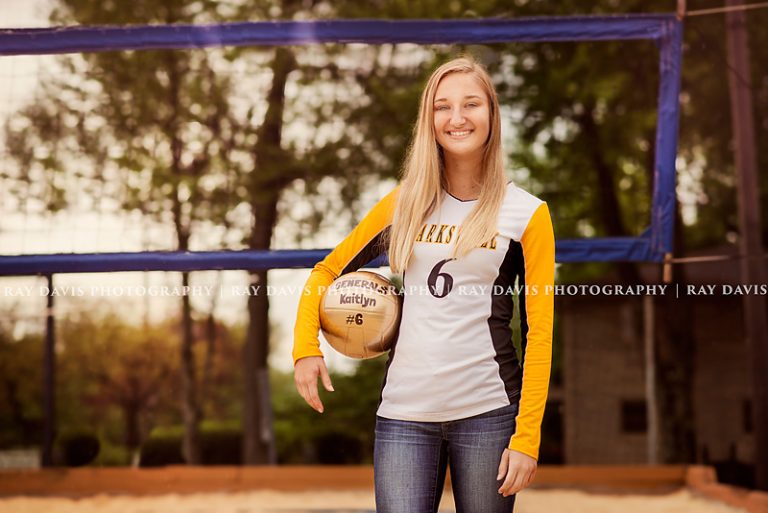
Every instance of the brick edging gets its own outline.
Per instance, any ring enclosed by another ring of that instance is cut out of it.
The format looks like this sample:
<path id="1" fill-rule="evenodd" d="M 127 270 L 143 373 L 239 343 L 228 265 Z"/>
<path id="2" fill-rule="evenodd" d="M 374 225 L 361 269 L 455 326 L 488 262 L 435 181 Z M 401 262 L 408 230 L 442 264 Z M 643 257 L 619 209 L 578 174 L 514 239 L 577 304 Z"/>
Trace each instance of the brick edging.
<path id="1" fill-rule="evenodd" d="M 23 495 L 51 495 L 82 496 L 105 494 L 152 495 L 174 493 L 233 492 L 255 490 L 295 491 L 310 490 L 373 490 L 373 467 L 369 466 L 222 466 L 218 467 L 172 466 L 157 468 L 104 467 L 65 468 L 0 471 L 0 496 Z M 608 465 L 546 466 L 539 467 L 533 486 L 537 488 L 552 488 L 601 489 L 645 493 L 661 492 L 685 487 L 685 467 L 673 465 L 646 466 Z"/>
<path id="2" fill-rule="evenodd" d="M 732 506 L 744 509 L 747 513 L 768 513 L 768 492 L 751 490 L 734 486 L 718 483 L 714 468 L 707 466 L 689 466 L 686 470 L 686 485 L 693 493 L 701 495 L 709 499 L 716 500 Z"/>

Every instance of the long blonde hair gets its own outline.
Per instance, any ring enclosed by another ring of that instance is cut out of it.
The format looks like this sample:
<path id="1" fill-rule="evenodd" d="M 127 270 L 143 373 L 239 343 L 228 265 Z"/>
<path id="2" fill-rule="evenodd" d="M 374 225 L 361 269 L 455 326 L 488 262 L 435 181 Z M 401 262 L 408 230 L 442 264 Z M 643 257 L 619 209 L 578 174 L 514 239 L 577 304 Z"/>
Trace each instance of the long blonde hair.
<path id="1" fill-rule="evenodd" d="M 497 234 L 497 217 L 505 194 L 506 184 L 501 143 L 501 127 L 498 97 L 487 70 L 471 57 L 463 56 L 442 64 L 432 73 L 421 95 L 418 118 L 413 130 L 412 140 L 405 159 L 390 235 L 388 254 L 391 269 L 396 273 L 404 271 L 408 264 L 417 234 L 427 217 L 440 206 L 443 188 L 447 189 L 445 181 L 443 153 L 437 142 L 433 119 L 433 104 L 438 85 L 445 76 L 452 73 L 469 73 L 479 80 L 488 98 L 490 110 L 489 136 L 484 149 L 481 167 L 481 187 L 478 200 L 459 230 L 455 245 L 451 254 L 451 258 L 461 258 L 480 245 L 491 240 Z"/>

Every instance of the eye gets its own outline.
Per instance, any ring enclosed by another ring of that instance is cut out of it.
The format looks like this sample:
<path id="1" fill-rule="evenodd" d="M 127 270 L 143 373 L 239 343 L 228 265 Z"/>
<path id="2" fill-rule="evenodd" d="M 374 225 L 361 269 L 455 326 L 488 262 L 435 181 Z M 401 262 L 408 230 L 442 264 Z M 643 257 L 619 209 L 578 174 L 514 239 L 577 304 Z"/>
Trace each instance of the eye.
<path id="1" fill-rule="evenodd" d="M 440 105 L 434 108 L 436 109 L 434 110 L 438 111 L 447 110 L 448 108 L 448 106 L 446 105 Z"/>
<path id="2" fill-rule="evenodd" d="M 476 103 L 472 102 L 473 103 L 469 103 L 465 106 L 470 107 L 475 107 L 480 106 Z"/>

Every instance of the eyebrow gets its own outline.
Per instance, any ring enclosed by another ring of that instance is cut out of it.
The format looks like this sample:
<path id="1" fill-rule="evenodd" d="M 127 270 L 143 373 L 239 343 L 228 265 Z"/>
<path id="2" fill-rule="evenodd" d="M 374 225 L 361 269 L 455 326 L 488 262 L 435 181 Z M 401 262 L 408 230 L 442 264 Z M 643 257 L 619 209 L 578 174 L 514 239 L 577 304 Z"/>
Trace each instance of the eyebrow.
<path id="1" fill-rule="evenodd" d="M 468 95 L 463 98 L 465 99 L 475 98 L 483 100 L 482 99 L 480 96 L 476 95 Z M 445 98 L 441 98 L 434 100 L 434 104 L 435 103 L 443 101 L 447 101 L 447 99 Z"/>

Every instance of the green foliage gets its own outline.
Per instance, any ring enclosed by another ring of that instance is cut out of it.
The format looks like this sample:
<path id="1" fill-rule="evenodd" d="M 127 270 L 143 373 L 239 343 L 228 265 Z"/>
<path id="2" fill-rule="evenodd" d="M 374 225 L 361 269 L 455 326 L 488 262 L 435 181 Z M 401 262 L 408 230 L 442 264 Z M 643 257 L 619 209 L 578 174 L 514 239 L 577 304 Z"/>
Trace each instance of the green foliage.
<path id="1" fill-rule="evenodd" d="M 98 438 L 93 432 L 86 430 L 70 430 L 62 433 L 57 438 L 55 451 L 58 457 L 56 458 L 61 465 L 72 467 L 77 467 L 87 465 L 96 459 L 100 450 L 100 443 Z"/>
<path id="2" fill-rule="evenodd" d="M 29 447 L 37 444 L 42 437 L 42 400 L 40 388 L 42 381 L 42 337 L 35 333 L 24 334 L 17 339 L 13 335 L 13 327 L 2 323 L 0 327 L 0 397 L 0 449 L 18 447 Z M 5 318 L 14 318 L 14 312 L 6 312 Z"/>
<path id="3" fill-rule="evenodd" d="M 241 427 L 234 423 L 202 422 L 200 432 L 201 456 L 203 465 L 237 465 L 241 464 L 242 431 Z M 149 437 L 142 445 L 140 453 L 140 466 L 147 467 L 182 464 L 184 463 L 181 450 L 181 446 L 183 435 L 183 427 L 179 425 L 157 427 L 151 433 Z"/>
<path id="4" fill-rule="evenodd" d="M 169 465 L 177 465 L 184 464 L 184 458 L 182 457 L 181 446 L 183 435 L 183 428 L 180 426 L 175 426 L 173 430 L 166 428 L 161 431 L 157 430 L 151 434 L 149 438 L 143 443 L 141 447 L 139 463 L 141 467 L 153 467 Z"/>
<path id="5" fill-rule="evenodd" d="M 65 437 L 85 431 L 100 440 L 101 450 L 94 463 L 98 465 L 124 465 L 131 463 L 133 447 L 137 448 L 155 426 L 173 425 L 179 422 L 176 349 L 174 339 L 179 320 L 172 318 L 159 325 L 135 325 L 115 313 L 99 308 L 84 306 L 82 311 L 73 310 L 57 322 L 57 387 L 56 392 L 58 429 Z M 42 374 L 42 337 L 38 334 L 27 334 L 17 340 L 0 324 L 0 376 L 4 383 L 0 390 L 0 448 L 39 446 L 41 438 Z M 234 342 L 243 328 L 217 325 L 219 336 L 210 374 L 210 390 L 205 395 L 206 401 L 216 405 L 209 410 L 219 419 L 237 419 L 242 411 L 240 346 Z M 225 454 L 229 461 L 236 461 L 240 450 L 231 448 L 240 443 L 232 440 L 232 423 L 219 426 L 214 439 L 209 460 L 215 462 L 219 454 Z M 204 349 L 199 343 L 196 350 Z"/>
<path id="6" fill-rule="evenodd" d="M 520 109 L 520 142 L 512 153 L 513 162 L 530 172 L 531 187 L 552 203 L 557 238 L 620 234 L 637 235 L 649 222 L 649 202 L 653 183 L 658 84 L 658 49 L 648 42 L 508 44 L 498 70 L 510 78 L 499 92 L 504 102 Z M 734 240 L 737 226 L 734 179 L 724 15 L 692 17 L 685 20 L 678 172 L 678 199 L 686 205 L 683 230 L 687 249 L 721 245 Z M 560 2 L 522 2 L 514 8 L 517 15 L 570 15 L 578 13 L 673 12 L 675 3 L 636 1 L 618 3 L 608 0 L 588 3 L 573 0 Z M 768 13 L 757 10 L 748 14 L 756 121 L 768 117 L 768 103 L 765 91 L 766 60 L 765 27 Z M 586 264 L 561 268 L 559 276 L 562 281 L 589 280 L 605 270 L 605 265 Z M 612 196 L 618 200 L 620 224 L 605 206 Z M 758 144 L 758 162 L 768 163 L 768 149 Z M 687 6 L 692 9 L 722 6 L 713 0 Z M 603 165 L 610 183 L 598 181 L 595 171 Z M 757 121 L 758 142 L 768 133 L 767 126 Z M 768 185 L 762 184 L 764 198 Z"/>
<path id="7" fill-rule="evenodd" d="M 104 435 L 112 439 L 127 435 L 126 431 L 132 422 L 139 422 L 144 414 L 162 417 L 175 410 L 175 400 L 169 392 L 174 387 L 177 364 L 173 336 L 176 326 L 173 320 L 161 326 L 133 326 L 115 313 L 101 313 L 91 310 L 87 312 L 75 313 L 59 321 L 57 334 L 60 351 L 58 357 L 59 372 L 58 401 L 70 408 L 61 408 L 60 420 L 64 426 L 85 426 L 109 419 L 112 426 L 125 425 L 124 429 L 106 428 Z"/>
<path id="8" fill-rule="evenodd" d="M 698 186 L 679 187 L 679 193 L 684 192 L 696 202 L 696 222 L 685 229 L 686 241 L 691 247 L 705 247 L 735 242 L 738 229 L 737 204 L 728 81 L 728 73 L 732 66 L 728 61 L 726 48 L 725 15 L 692 17 L 685 24 L 685 54 L 683 62 L 683 82 L 680 156 L 693 165 L 679 170 L 680 178 L 692 178 Z M 768 164 L 768 147 L 760 142 L 768 139 L 768 125 L 763 120 L 768 119 L 768 43 L 764 28 L 768 22 L 768 12 L 759 9 L 747 12 L 747 24 L 751 61 L 751 77 L 758 169 L 765 169 Z M 760 186 L 764 234 L 768 229 L 768 181 L 762 180 Z M 701 8 L 721 7 L 722 3 L 711 0 L 699 3 Z"/>
<path id="9" fill-rule="evenodd" d="M 502 101 L 520 110 L 521 118 L 516 128 L 519 139 L 512 152 L 512 160 L 529 174 L 528 187 L 552 204 L 556 237 L 637 236 L 650 221 L 650 197 L 658 86 L 657 49 L 651 42 L 596 42 L 592 43 L 543 43 L 510 45 L 499 65 L 499 72 L 514 77 L 499 90 Z M 546 9 L 548 14 L 570 14 L 579 9 L 579 2 L 563 2 Z M 542 9 L 541 4 L 521 7 L 522 14 L 531 14 Z M 593 4 L 593 11 L 606 10 L 607 2 Z M 643 2 L 643 11 L 654 6 Z M 632 10 L 633 6 L 628 4 L 621 9 Z"/>
<path id="10" fill-rule="evenodd" d="M 101 445 L 99 453 L 97 457 L 93 462 L 94 466 L 106 467 L 113 466 L 128 466 L 132 464 L 132 453 L 130 449 L 121 444 L 113 444 L 105 441 L 101 441 Z"/>
<path id="11" fill-rule="evenodd" d="M 202 460 L 205 464 L 212 465 L 239 465 L 242 461 L 242 429 L 238 427 L 228 427 L 224 426 L 216 428 L 208 427 L 203 423 L 201 434 L 201 448 Z"/>

